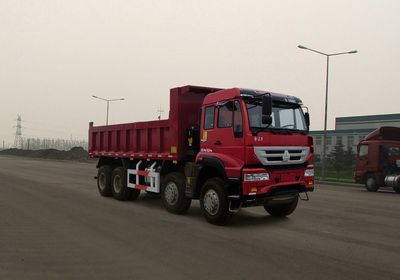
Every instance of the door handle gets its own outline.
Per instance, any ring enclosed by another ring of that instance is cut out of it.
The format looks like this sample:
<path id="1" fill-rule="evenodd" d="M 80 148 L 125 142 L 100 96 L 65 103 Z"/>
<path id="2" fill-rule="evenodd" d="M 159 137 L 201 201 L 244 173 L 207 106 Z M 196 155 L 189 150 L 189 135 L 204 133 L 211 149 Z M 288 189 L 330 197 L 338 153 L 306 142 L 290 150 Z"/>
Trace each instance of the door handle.
<path id="1" fill-rule="evenodd" d="M 221 145 L 223 143 L 221 141 L 217 140 L 218 141 L 214 142 L 214 145 Z"/>

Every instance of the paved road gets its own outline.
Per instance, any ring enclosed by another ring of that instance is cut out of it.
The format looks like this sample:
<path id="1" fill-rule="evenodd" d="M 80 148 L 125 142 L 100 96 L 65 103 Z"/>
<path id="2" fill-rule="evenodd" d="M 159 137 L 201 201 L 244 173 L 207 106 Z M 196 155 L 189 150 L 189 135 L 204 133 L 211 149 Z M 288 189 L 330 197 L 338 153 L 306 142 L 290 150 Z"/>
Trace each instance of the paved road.
<path id="1" fill-rule="evenodd" d="M 269 217 L 261 207 L 243 210 L 235 216 L 231 225 L 226 227 L 213 226 L 205 222 L 199 210 L 199 203 L 194 203 L 186 216 L 176 216 L 168 213 L 163 209 L 160 199 L 144 194 L 135 202 L 122 202 L 99 196 L 93 178 L 95 171 L 95 164 L 0 157 L 0 279 L 308 279 L 400 279 L 400 196 L 390 192 L 368 193 L 361 188 L 326 186 L 319 186 L 309 202 L 303 202 L 291 217 L 280 220 Z"/>

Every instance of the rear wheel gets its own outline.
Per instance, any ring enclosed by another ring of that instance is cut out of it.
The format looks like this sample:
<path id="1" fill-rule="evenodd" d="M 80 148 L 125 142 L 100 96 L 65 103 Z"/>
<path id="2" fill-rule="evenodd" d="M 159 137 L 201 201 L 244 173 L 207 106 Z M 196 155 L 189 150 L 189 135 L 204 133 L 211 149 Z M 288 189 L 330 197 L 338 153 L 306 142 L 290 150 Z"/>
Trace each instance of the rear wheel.
<path id="1" fill-rule="evenodd" d="M 228 223 L 233 213 L 229 211 L 229 203 L 226 197 L 224 192 L 224 188 L 225 184 L 223 180 L 219 178 L 213 178 L 206 181 L 202 188 L 201 192 L 200 201 L 200 206 L 203 213 L 207 221 L 213 224 L 222 225 Z"/>
<path id="2" fill-rule="evenodd" d="M 132 199 L 137 199 L 140 193 L 140 190 L 129 188 L 128 189 L 127 182 L 127 177 L 126 170 L 122 167 L 118 167 L 113 170 L 112 175 L 112 193 L 114 197 L 115 198 L 122 201 Z"/>
<path id="3" fill-rule="evenodd" d="M 107 197 L 112 196 L 112 183 L 111 179 L 112 175 L 112 170 L 111 166 L 107 165 L 102 165 L 104 166 L 99 167 L 97 177 L 97 185 L 99 193 L 103 196 Z"/>
<path id="4" fill-rule="evenodd" d="M 366 177 L 365 182 L 365 186 L 368 191 L 372 192 L 376 192 L 379 188 L 376 184 L 375 180 L 372 174 L 368 174 Z"/>
<path id="5" fill-rule="evenodd" d="M 285 217 L 293 213 L 296 208 L 297 208 L 298 200 L 298 196 L 296 196 L 292 202 L 278 205 L 268 205 L 264 206 L 264 208 L 271 216 L 278 217 Z"/>
<path id="6" fill-rule="evenodd" d="M 165 208 L 170 212 L 176 214 L 183 214 L 187 212 L 190 207 L 191 203 L 191 199 L 185 196 L 185 178 L 183 174 L 176 172 L 167 175 L 163 181 L 163 184 L 161 192 L 161 197 Z"/>

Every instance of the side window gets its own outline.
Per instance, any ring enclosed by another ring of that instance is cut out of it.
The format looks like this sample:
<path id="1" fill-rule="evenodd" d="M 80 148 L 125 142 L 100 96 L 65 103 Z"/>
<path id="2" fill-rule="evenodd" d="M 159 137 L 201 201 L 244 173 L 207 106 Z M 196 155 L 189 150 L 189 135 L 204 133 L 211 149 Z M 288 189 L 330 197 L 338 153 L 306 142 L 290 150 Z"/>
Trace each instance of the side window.
<path id="1" fill-rule="evenodd" d="M 234 104 L 233 121 L 234 127 L 234 131 L 235 137 L 242 137 L 243 135 L 243 122 L 241 109 L 240 104 L 238 101 L 235 101 Z"/>
<path id="2" fill-rule="evenodd" d="M 230 102 L 227 102 L 219 108 L 218 119 L 218 127 L 221 128 L 227 128 L 232 127 L 233 116 L 234 106 L 232 101 L 228 101 Z"/>
<path id="3" fill-rule="evenodd" d="M 204 129 L 206 130 L 214 128 L 214 106 L 210 106 L 205 109 Z"/>
<path id="4" fill-rule="evenodd" d="M 360 145 L 359 150 L 358 156 L 360 157 L 364 157 L 368 155 L 368 145 Z"/>

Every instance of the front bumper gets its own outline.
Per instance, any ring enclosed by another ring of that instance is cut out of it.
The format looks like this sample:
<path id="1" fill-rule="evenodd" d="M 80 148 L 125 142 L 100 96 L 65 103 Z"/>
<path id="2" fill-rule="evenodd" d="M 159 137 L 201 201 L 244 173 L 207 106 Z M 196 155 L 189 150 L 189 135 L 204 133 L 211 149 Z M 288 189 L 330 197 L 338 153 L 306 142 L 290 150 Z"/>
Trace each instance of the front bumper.
<path id="1" fill-rule="evenodd" d="M 280 204 L 282 203 L 289 202 L 299 195 L 299 193 L 306 192 L 313 192 L 315 187 L 307 187 L 306 185 L 298 184 L 293 184 L 291 185 L 284 185 L 278 186 L 276 185 L 270 188 L 267 192 L 259 194 L 242 195 L 239 199 L 242 205 L 242 207 L 261 206 L 274 203 Z"/>
<path id="2" fill-rule="evenodd" d="M 312 191 L 314 188 L 314 176 L 305 176 L 305 168 L 300 169 L 284 170 L 275 170 L 255 169 L 244 169 L 243 172 L 245 174 L 258 173 L 262 171 L 264 172 L 268 172 L 269 176 L 269 180 L 259 181 L 243 181 L 242 190 L 242 195 L 246 196 L 250 196 L 269 195 L 276 192 L 282 189 L 294 189 L 300 192 Z"/>

